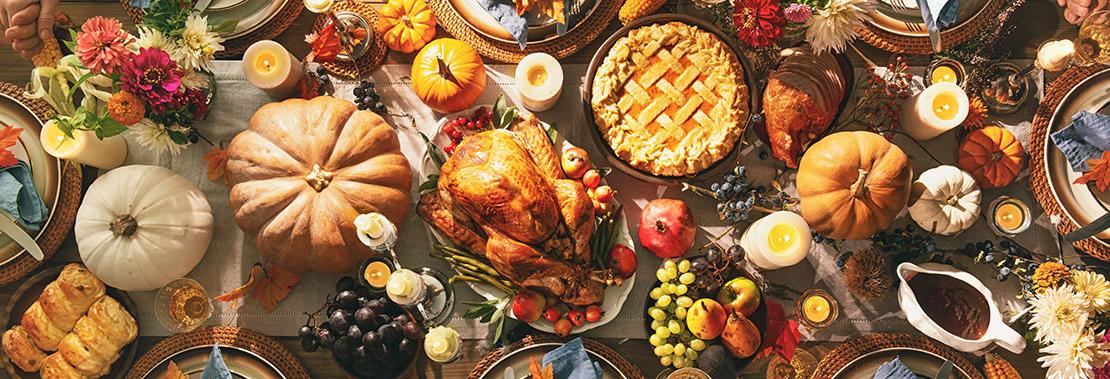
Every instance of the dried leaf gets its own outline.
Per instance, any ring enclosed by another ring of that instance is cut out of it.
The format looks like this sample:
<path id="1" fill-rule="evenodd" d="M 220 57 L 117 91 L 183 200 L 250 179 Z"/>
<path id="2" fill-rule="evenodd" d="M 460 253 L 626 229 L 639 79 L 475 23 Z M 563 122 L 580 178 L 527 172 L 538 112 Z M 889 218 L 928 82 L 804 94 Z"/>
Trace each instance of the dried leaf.
<path id="1" fill-rule="evenodd" d="M 258 299 L 262 308 L 268 312 L 274 311 L 277 307 L 279 303 L 287 297 L 291 290 L 300 280 L 300 276 L 279 266 L 271 265 L 266 271 L 268 277 L 259 280 L 253 291 L 253 296 Z"/>
<path id="2" fill-rule="evenodd" d="M 206 173 L 209 181 L 216 181 L 222 179 L 224 184 L 228 184 L 228 179 L 226 175 L 226 171 L 228 156 L 228 150 L 215 146 L 204 155 L 203 158 L 206 163 Z"/>
<path id="3" fill-rule="evenodd" d="M 1077 179 L 1074 184 L 1085 184 L 1094 181 L 1099 191 L 1105 192 L 1110 185 L 1110 151 L 1103 152 L 1102 158 L 1087 160 L 1090 170 Z"/>
<path id="4" fill-rule="evenodd" d="M 247 281 L 239 287 L 229 292 L 215 297 L 214 299 L 218 301 L 228 303 L 228 305 L 231 309 L 235 309 L 241 304 L 240 300 L 251 293 L 259 278 L 263 277 L 265 273 L 263 266 L 257 262 L 252 268 L 249 274 Z"/>
<path id="5" fill-rule="evenodd" d="M 767 357 L 773 354 L 778 354 L 788 361 L 792 359 L 801 337 L 798 324 L 795 320 L 787 320 L 781 304 L 774 300 L 766 299 L 768 315 L 767 328 L 764 341 L 759 353 L 756 355 L 756 359 Z"/>
<path id="6" fill-rule="evenodd" d="M 541 367 L 539 361 L 537 361 L 535 356 L 530 356 L 529 371 L 532 379 L 554 379 L 553 374 L 553 366 L 550 362 L 545 366 Z"/>
<path id="7" fill-rule="evenodd" d="M 325 63 L 334 61 L 337 57 L 341 50 L 341 38 L 338 33 L 335 23 L 328 23 L 317 33 L 311 34 L 306 36 L 306 42 L 309 42 L 313 59 L 316 63 Z"/>
<path id="8" fill-rule="evenodd" d="M 8 149 L 16 144 L 23 129 L 7 125 L 4 125 L 0 130 L 0 167 L 6 167 L 13 166 L 19 163 L 13 152 Z"/>
<path id="9" fill-rule="evenodd" d="M 187 379 L 188 377 L 176 364 L 174 361 L 170 361 L 166 368 L 166 372 L 163 378 L 166 379 Z"/>

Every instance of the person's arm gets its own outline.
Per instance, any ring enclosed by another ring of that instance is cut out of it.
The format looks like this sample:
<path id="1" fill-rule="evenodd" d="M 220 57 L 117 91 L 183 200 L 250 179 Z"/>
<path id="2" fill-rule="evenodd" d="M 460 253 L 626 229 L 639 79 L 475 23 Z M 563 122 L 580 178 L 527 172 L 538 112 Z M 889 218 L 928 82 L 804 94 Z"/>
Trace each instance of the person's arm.
<path id="1" fill-rule="evenodd" d="M 10 42 L 13 50 L 20 53 L 23 57 L 28 59 L 40 50 L 44 39 L 53 37 L 52 32 L 58 0 L 0 0 L 0 16 L 3 20 L 3 40 Z"/>

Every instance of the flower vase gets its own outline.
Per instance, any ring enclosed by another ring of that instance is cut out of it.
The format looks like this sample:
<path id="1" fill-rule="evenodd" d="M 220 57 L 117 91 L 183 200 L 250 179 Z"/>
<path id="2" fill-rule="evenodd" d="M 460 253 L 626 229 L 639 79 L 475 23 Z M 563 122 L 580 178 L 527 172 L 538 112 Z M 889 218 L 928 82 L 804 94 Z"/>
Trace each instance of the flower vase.
<path id="1" fill-rule="evenodd" d="M 127 144 L 122 136 L 118 135 L 102 139 L 97 138 L 95 133 L 82 130 L 74 130 L 71 139 L 51 120 L 44 125 L 40 135 L 40 142 L 47 153 L 55 158 L 73 161 L 82 164 L 95 167 L 99 169 L 108 170 L 118 167 L 122 164 L 127 154 Z"/>

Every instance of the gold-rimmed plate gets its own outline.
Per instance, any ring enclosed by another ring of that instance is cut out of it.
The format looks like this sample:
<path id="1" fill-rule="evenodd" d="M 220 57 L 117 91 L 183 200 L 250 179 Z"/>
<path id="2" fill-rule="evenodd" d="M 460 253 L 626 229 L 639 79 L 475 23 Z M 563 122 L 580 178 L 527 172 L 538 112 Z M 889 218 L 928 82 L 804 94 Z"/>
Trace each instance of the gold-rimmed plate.
<path id="1" fill-rule="evenodd" d="M 271 363 L 257 354 L 238 347 L 220 345 L 221 354 L 233 378 L 242 379 L 285 379 L 286 377 Z M 144 375 L 144 378 L 164 378 L 169 362 L 173 361 L 188 378 L 200 378 L 208 361 L 213 345 L 202 345 L 185 349 L 164 359 Z"/>
<path id="2" fill-rule="evenodd" d="M 551 342 L 543 342 L 520 348 L 504 355 L 495 363 L 479 374 L 477 378 L 507 379 L 506 372 L 513 372 L 513 379 L 530 378 L 528 368 L 532 357 L 536 357 L 537 362 L 542 360 L 543 355 L 564 345 L 563 343 Z M 630 379 L 625 374 L 620 372 L 615 364 L 598 353 L 593 351 L 586 347 L 586 351 L 589 358 L 601 366 L 603 379 Z"/>
<path id="3" fill-rule="evenodd" d="M 288 1 L 295 0 L 213 0 L 211 5 L 201 13 L 209 18 L 209 23 L 214 25 L 232 19 L 239 19 L 235 30 L 222 36 L 226 39 L 233 39 L 241 37 L 262 27 L 275 17 Z"/>
<path id="4" fill-rule="evenodd" d="M 468 26 L 477 33 L 487 38 L 506 43 L 517 44 L 516 39 L 480 4 L 479 0 L 447 0 L 450 7 L 458 13 Z M 529 12 L 524 15 L 527 22 L 528 44 L 535 44 L 550 41 L 559 37 L 556 21 L 548 17 L 536 14 L 536 12 Z M 603 0 L 582 0 L 584 6 L 589 7 L 586 12 L 567 32 L 582 24 L 585 19 L 591 17 Z"/>
<path id="5" fill-rule="evenodd" d="M 31 171 L 33 183 L 36 191 L 42 199 L 50 215 L 40 230 L 29 234 L 37 239 L 42 235 L 53 218 L 55 208 L 59 198 L 61 178 L 61 166 L 62 162 L 46 153 L 40 144 L 39 136 L 43 123 L 30 109 L 12 97 L 5 94 L 0 93 L 0 124 L 9 125 L 23 129 L 17 144 L 9 149 L 17 158 L 26 162 Z M 7 236 L 0 234 L 0 266 L 9 263 L 26 251 Z"/>
<path id="6" fill-rule="evenodd" d="M 882 30 L 898 35 L 909 37 L 921 37 L 928 38 L 928 32 L 916 1 L 912 0 L 882 0 L 876 2 L 876 11 L 872 13 L 869 23 Z M 946 29 L 955 29 L 964 27 L 972 20 L 983 15 L 990 3 L 1003 0 L 962 0 L 958 6 L 956 19 L 952 26 Z"/>
<path id="7" fill-rule="evenodd" d="M 891 347 L 870 352 L 863 355 L 850 362 L 833 375 L 833 379 L 873 379 L 879 367 L 895 358 L 897 358 L 919 377 L 934 378 L 946 361 L 943 357 L 925 350 L 909 347 Z M 953 367 L 952 373 L 954 378 L 961 379 L 971 378 L 961 367 Z"/>

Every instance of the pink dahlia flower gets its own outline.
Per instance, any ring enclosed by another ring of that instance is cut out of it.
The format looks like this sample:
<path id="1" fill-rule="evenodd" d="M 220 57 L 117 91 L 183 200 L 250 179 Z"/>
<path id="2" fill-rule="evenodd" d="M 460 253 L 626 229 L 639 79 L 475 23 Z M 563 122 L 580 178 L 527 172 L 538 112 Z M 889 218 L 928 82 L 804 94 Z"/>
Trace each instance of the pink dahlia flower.
<path id="1" fill-rule="evenodd" d="M 812 15 L 812 8 L 805 4 L 795 3 L 788 6 L 784 11 L 784 16 L 788 21 L 796 23 L 805 23 Z"/>
<path id="2" fill-rule="evenodd" d="M 132 55 L 132 59 L 123 66 L 121 71 L 121 81 L 124 88 L 134 94 L 150 102 L 151 107 L 157 108 L 161 105 L 174 102 L 174 98 L 181 86 L 181 73 L 178 69 L 176 64 L 165 51 L 155 48 L 141 48 L 138 54 Z"/>
<path id="3" fill-rule="evenodd" d="M 130 54 L 125 45 L 130 42 L 131 36 L 122 30 L 122 24 L 115 19 L 96 16 L 87 20 L 82 26 L 81 31 L 77 33 L 76 48 L 76 54 L 81 62 L 94 73 L 115 73 Z"/>

